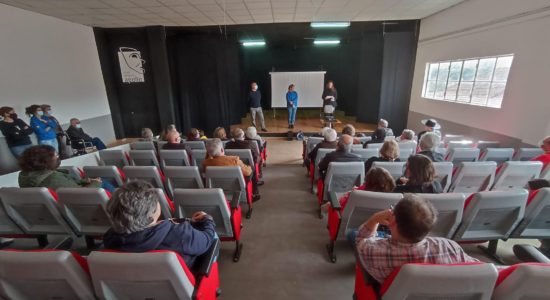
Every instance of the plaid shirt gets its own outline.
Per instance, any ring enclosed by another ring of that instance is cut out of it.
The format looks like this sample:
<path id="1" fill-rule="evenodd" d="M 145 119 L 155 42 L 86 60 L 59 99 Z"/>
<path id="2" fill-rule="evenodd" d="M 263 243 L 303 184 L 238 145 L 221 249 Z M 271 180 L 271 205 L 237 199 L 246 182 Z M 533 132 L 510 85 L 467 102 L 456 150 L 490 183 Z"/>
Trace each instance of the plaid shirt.
<path id="1" fill-rule="evenodd" d="M 417 243 L 411 244 L 398 242 L 388 238 L 376 238 L 372 232 L 363 226 L 361 226 L 356 240 L 359 256 L 361 263 L 368 273 L 381 284 L 387 278 L 394 269 L 408 263 L 419 263 L 448 264 L 468 262 L 478 262 L 478 260 L 467 255 L 461 247 L 454 241 L 443 238 L 435 237 L 427 237 L 423 240 Z"/>

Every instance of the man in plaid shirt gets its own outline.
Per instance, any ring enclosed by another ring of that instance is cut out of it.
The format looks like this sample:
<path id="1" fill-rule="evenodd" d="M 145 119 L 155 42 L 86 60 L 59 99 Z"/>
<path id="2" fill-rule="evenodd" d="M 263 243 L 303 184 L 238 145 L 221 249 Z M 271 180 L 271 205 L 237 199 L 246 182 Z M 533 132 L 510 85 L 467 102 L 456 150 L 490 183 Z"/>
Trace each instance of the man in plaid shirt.
<path id="1" fill-rule="evenodd" d="M 359 227 L 359 231 L 356 239 L 357 249 L 361 263 L 368 273 L 381 284 L 387 278 L 394 269 L 408 263 L 419 263 L 448 264 L 470 262 L 478 262 L 478 260 L 467 255 L 457 243 L 446 238 L 426 237 L 432 228 L 436 220 L 437 212 L 431 203 L 413 194 L 405 194 L 404 198 L 398 202 L 395 208 L 382 211 L 375 214 Z M 380 238 L 376 237 L 379 223 L 388 226 L 391 231 L 391 236 L 387 238 Z"/>

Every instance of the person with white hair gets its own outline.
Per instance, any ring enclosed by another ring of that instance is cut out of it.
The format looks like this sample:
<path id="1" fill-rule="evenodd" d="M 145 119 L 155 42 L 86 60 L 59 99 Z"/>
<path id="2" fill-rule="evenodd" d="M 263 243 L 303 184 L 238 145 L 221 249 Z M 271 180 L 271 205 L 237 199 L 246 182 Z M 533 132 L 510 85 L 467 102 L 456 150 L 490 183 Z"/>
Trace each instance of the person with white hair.
<path id="1" fill-rule="evenodd" d="M 255 140 L 258 145 L 259 151 L 262 152 L 264 147 L 266 143 L 257 132 L 257 130 L 255 127 L 251 126 L 247 128 L 245 134 L 245 140 L 249 140 L 250 141 Z"/>
<path id="2" fill-rule="evenodd" d="M 420 152 L 417 153 L 427 156 L 432 162 L 440 162 L 445 160 L 443 154 L 436 151 L 440 143 L 440 136 L 433 132 L 425 132 L 419 140 L 419 144 Z"/>
<path id="3" fill-rule="evenodd" d="M 415 148 L 417 143 L 414 139 L 415 135 L 415 132 L 412 130 L 408 129 L 404 129 L 400 137 L 397 138 L 399 145 L 405 145 L 414 144 Z"/>
<path id="4" fill-rule="evenodd" d="M 333 162 L 361 162 L 362 160 L 360 156 L 351 152 L 353 143 L 353 137 L 347 134 L 343 134 L 338 141 L 336 151 L 329 153 L 323 158 L 319 164 L 319 171 L 322 179 L 324 179 L 330 163 Z"/>
<path id="5" fill-rule="evenodd" d="M 394 134 L 392 129 L 388 127 L 389 125 L 388 121 L 384 119 L 380 119 L 378 123 L 378 129 L 384 129 L 386 132 L 386 136 L 394 136 Z"/>
<path id="6" fill-rule="evenodd" d="M 260 154 L 258 148 L 253 146 L 253 143 L 257 142 L 253 140 L 245 140 L 245 135 L 244 131 L 240 128 L 233 128 L 231 131 L 231 138 L 233 139 L 225 144 L 225 149 L 249 149 L 251 152 L 255 163 L 260 163 Z"/>
<path id="7" fill-rule="evenodd" d="M 324 140 L 316 145 L 314 149 L 308 154 L 310 161 L 315 162 L 318 150 L 322 148 L 331 149 L 336 149 L 337 145 L 337 133 L 334 129 L 330 128 L 324 130 Z"/>

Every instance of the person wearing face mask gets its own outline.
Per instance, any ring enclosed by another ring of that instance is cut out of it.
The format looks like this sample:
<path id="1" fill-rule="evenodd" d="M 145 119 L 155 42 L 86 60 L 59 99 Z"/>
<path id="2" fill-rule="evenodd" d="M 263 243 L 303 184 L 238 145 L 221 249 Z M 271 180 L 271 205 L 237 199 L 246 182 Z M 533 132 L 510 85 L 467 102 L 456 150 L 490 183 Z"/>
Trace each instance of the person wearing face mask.
<path id="1" fill-rule="evenodd" d="M 47 104 L 42 104 L 41 108 L 44 114 L 43 117 L 46 120 L 55 122 L 57 125 L 55 128 L 56 138 L 59 145 L 60 145 L 59 150 L 59 154 L 62 160 L 63 159 L 67 158 L 70 156 L 66 154 L 65 147 L 60 146 L 65 144 L 64 138 L 65 134 L 63 129 L 61 126 L 59 121 L 52 115 L 52 111 L 51 106 Z"/>
<path id="2" fill-rule="evenodd" d="M 98 150 L 102 150 L 107 148 L 106 147 L 102 140 L 96 137 L 91 137 L 87 134 L 84 131 L 81 127 L 81 123 L 79 119 L 73 117 L 70 121 L 70 125 L 66 132 L 69 137 L 71 141 L 76 140 L 84 140 L 85 142 L 92 143 Z"/>
<path id="3" fill-rule="evenodd" d="M 34 131 L 37 137 L 39 144 L 44 145 L 49 145 L 53 147 L 58 152 L 59 147 L 55 130 L 58 124 L 52 120 L 44 118 L 44 113 L 40 105 L 32 105 L 26 108 L 26 113 L 30 118 L 30 125 Z"/>
<path id="4" fill-rule="evenodd" d="M 9 148 L 13 155 L 17 158 L 27 149 L 32 146 L 32 142 L 29 136 L 34 132 L 32 128 L 23 121 L 24 120 L 19 119 L 13 108 L 5 106 L 0 108 L 0 118 L 2 119 L 0 122 L 0 129 L 5 138 Z"/>
<path id="5" fill-rule="evenodd" d="M 258 86 L 256 82 L 251 82 L 251 91 L 249 92 L 248 99 L 252 120 L 252 125 L 256 128 L 256 114 L 258 114 L 262 131 L 267 132 L 265 125 L 263 113 L 261 103 L 261 94 L 259 90 L 258 91 Z"/>

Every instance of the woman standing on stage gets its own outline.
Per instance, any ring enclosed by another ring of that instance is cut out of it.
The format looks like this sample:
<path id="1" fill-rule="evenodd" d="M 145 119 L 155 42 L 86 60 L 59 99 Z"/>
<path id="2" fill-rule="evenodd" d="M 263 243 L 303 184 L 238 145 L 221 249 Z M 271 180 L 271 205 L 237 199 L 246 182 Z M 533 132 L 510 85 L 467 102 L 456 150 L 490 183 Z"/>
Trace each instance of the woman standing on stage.
<path id="1" fill-rule="evenodd" d="M 325 116 L 330 115 L 328 116 L 332 115 L 337 105 L 337 101 L 338 95 L 337 91 L 332 80 L 329 80 L 326 85 L 326 87 L 322 95 L 324 111 L 325 112 Z"/>
<path id="2" fill-rule="evenodd" d="M 293 129 L 294 127 L 296 115 L 298 104 L 298 95 L 296 91 L 295 90 L 295 86 L 296 85 L 292 84 L 288 86 L 288 91 L 286 95 L 288 114 L 288 127 L 289 129 Z"/>

